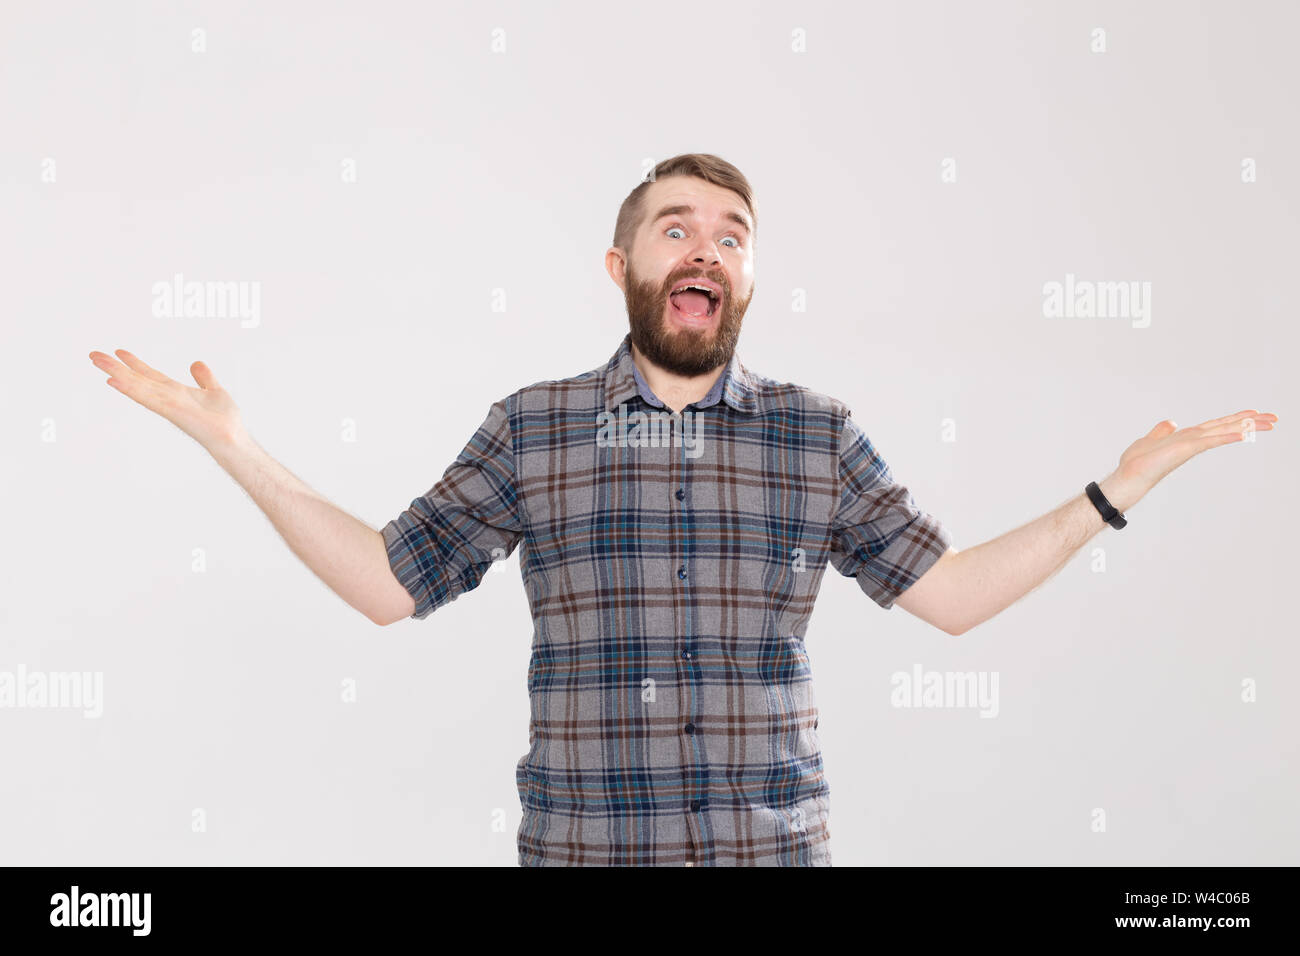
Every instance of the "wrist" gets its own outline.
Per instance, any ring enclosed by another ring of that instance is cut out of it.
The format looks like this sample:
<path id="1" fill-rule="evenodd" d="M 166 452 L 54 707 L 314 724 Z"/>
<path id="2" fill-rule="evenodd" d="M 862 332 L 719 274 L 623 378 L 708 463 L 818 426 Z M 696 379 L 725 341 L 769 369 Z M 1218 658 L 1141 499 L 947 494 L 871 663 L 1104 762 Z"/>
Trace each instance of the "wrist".
<path id="1" fill-rule="evenodd" d="M 230 430 L 210 439 L 205 446 L 213 458 L 224 467 L 226 467 L 250 456 L 257 448 L 250 435 L 241 428 Z"/>
<path id="2" fill-rule="evenodd" d="M 1144 492 L 1132 483 L 1124 480 L 1118 473 L 1113 473 L 1097 483 L 1099 489 L 1106 499 L 1119 513 L 1124 514 L 1143 497 Z"/>

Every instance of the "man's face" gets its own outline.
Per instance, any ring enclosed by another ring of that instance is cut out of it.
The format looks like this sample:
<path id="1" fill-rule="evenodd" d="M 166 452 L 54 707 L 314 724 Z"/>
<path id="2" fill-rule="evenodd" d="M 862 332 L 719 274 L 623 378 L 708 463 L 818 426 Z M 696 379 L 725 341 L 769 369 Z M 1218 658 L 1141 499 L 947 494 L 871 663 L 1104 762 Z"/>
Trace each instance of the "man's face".
<path id="1" fill-rule="evenodd" d="M 644 217 L 620 277 L 628 310 L 632 342 L 652 363 L 682 376 L 699 376 L 727 363 L 735 350 L 742 322 L 753 293 L 752 221 L 739 195 L 695 177 L 675 176 L 656 180 L 645 193 Z M 711 287 L 712 295 L 678 290 L 691 279 Z M 607 254 L 607 265 L 617 282 L 620 278 L 616 249 Z"/>

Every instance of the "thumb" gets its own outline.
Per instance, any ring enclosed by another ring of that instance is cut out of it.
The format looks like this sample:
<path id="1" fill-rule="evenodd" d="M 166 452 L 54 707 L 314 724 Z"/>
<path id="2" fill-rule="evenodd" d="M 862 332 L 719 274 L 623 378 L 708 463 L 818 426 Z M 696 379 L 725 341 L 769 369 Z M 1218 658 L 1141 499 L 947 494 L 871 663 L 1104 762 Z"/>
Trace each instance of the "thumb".
<path id="1" fill-rule="evenodd" d="M 206 364 L 201 361 L 196 361 L 191 365 L 190 370 L 193 377 L 200 387 L 206 390 L 220 388 L 220 386 L 211 370 Z"/>
<path id="2" fill-rule="evenodd" d="M 1177 430 L 1177 423 L 1170 419 L 1166 419 L 1156 424 L 1148 435 L 1159 437 L 1167 436 Z"/>

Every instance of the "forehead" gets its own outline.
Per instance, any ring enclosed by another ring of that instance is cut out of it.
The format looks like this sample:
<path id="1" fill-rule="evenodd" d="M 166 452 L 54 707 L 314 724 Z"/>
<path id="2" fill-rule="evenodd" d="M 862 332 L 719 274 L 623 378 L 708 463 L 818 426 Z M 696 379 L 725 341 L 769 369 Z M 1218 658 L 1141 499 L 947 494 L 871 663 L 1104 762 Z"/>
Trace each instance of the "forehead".
<path id="1" fill-rule="evenodd" d="M 746 222 L 753 222 L 741 198 L 735 192 L 693 176 L 671 176 L 657 180 L 651 184 L 644 195 L 644 226 L 652 225 L 656 214 L 666 206 L 686 205 L 695 207 L 697 214 L 707 217 L 722 216 L 732 211 L 743 217 Z"/>

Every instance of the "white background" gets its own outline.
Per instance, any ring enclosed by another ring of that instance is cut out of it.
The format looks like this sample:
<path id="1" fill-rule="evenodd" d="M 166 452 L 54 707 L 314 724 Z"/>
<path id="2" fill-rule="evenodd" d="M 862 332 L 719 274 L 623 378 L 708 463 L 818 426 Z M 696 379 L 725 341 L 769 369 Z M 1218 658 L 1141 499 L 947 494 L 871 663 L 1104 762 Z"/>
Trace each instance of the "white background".
<path id="1" fill-rule="evenodd" d="M 619 204 L 650 161 L 701 150 L 738 164 L 758 193 L 756 288 L 738 351 L 750 370 L 843 399 L 899 477 L 966 549 L 1046 513 L 1109 472 L 1126 446 L 1166 416 L 1185 426 L 1250 407 L 1281 415 L 1278 430 L 1194 458 L 1132 510 L 1124 531 L 1103 530 L 1051 582 L 956 640 L 897 609 L 884 613 L 830 568 L 808 634 L 831 797 L 834 864 L 1296 864 L 1298 837 L 1295 569 L 1297 148 L 1296 6 L 1288 3 L 439 3 L 4 3 L 0 23 L 0 237 L 5 365 L 0 381 L 4 503 L 0 670 L 102 671 L 105 713 L 0 708 L 0 862 L 21 864 L 432 863 L 516 865 L 515 761 L 527 750 L 529 615 L 515 557 L 481 586 L 427 619 L 377 628 L 334 596 L 293 555 L 243 492 L 187 436 L 109 388 L 86 354 L 124 347 L 179 379 L 201 358 L 234 395 L 257 441 L 314 488 L 378 528 L 436 482 L 496 400 L 524 385 L 601 366 L 628 328 L 622 297 L 601 266 Z M 890 707 L 891 673 L 923 668 L 999 673 L 1000 715 Z M 153 316 L 151 286 L 175 275 L 261 284 L 261 324 Z M 1066 277 L 1152 283 L 1151 321 L 1043 318 L 1042 286 Z M 1256 159 L 1258 182 L 1241 182 L 1243 158 Z M 1257 680 L 1258 701 L 1241 702 L 1242 680 Z M 339 701 L 345 679 L 357 681 L 357 703 Z M 193 548 L 205 549 L 207 573 L 191 571 Z"/>

